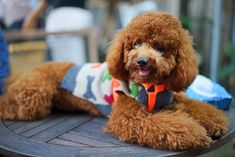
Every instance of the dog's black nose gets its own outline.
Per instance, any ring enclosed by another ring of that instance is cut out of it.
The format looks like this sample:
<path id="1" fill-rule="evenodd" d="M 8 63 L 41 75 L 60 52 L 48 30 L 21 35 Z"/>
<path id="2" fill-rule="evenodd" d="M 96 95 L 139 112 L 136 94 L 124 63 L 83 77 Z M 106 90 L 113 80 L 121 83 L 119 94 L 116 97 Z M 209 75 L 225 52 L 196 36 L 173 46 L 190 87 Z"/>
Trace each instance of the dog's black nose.
<path id="1" fill-rule="evenodd" d="M 145 67 L 148 63 L 148 59 L 147 59 L 143 57 L 139 57 L 138 59 L 137 57 L 137 62 L 138 66 L 143 67 Z"/>

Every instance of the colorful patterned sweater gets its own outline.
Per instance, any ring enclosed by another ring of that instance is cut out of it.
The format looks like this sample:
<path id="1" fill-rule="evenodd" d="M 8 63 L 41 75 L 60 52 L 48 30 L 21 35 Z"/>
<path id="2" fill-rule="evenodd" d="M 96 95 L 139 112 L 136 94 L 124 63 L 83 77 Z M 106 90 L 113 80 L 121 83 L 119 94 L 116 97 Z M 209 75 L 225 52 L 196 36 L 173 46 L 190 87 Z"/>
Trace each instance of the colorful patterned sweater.
<path id="1" fill-rule="evenodd" d="M 129 82 L 121 81 L 117 81 L 109 74 L 106 63 L 101 64 L 91 63 L 87 63 L 86 65 L 80 66 L 75 65 L 69 69 L 63 80 L 61 84 L 61 88 L 65 89 L 73 93 L 76 96 L 88 100 L 94 104 L 95 104 L 98 109 L 104 116 L 108 116 L 111 110 L 111 106 L 114 101 L 114 97 L 113 93 L 118 91 L 122 92 L 128 96 L 132 97 L 145 105 L 146 99 L 145 90 L 142 86 L 130 81 Z M 163 106 L 172 102 L 172 98 L 168 96 L 170 92 L 167 90 L 159 93 L 160 95 L 156 101 L 160 102 L 159 106 Z M 167 101 L 166 103 L 165 98 Z"/>

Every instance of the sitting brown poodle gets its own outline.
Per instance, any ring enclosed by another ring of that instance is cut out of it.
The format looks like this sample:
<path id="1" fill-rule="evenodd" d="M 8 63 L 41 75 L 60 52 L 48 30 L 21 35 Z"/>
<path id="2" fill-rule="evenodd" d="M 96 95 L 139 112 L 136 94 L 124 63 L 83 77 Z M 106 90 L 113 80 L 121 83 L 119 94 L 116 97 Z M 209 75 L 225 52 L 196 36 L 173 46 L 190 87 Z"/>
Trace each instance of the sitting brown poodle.
<path id="1" fill-rule="evenodd" d="M 119 31 L 115 37 L 108 51 L 107 59 L 107 63 L 99 64 L 89 64 L 79 67 L 70 63 L 50 63 L 43 65 L 11 82 L 6 90 L 6 94 L 0 97 L 0 115 L 1 119 L 32 120 L 47 117 L 50 113 L 53 105 L 61 109 L 72 111 L 82 110 L 97 116 L 104 115 L 110 117 L 104 130 L 111 133 L 121 140 L 130 143 L 135 143 L 159 149 L 181 150 L 183 149 L 207 147 L 212 143 L 212 137 L 219 137 L 223 135 L 227 132 L 227 119 L 221 112 L 211 105 L 187 98 L 182 92 L 190 85 L 195 78 L 197 73 L 197 63 L 192 45 L 192 40 L 187 31 L 183 29 L 179 21 L 169 14 L 163 13 L 148 12 L 134 18 L 127 27 Z M 148 100 L 147 105 L 143 105 L 138 98 L 140 91 L 146 88 Z M 156 90 L 155 95 L 151 95 L 151 92 Z M 155 107 L 159 105 L 162 107 Z"/>

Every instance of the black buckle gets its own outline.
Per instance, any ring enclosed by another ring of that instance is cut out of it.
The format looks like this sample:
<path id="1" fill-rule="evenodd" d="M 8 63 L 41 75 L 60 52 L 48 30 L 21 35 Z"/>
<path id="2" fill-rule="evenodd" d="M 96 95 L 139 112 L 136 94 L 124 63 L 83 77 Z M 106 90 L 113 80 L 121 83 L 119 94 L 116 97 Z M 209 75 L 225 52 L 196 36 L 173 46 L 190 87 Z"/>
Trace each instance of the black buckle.
<path id="1" fill-rule="evenodd" d="M 151 87 L 147 89 L 147 91 L 148 93 L 155 92 L 155 90 L 154 85 L 151 85 Z"/>

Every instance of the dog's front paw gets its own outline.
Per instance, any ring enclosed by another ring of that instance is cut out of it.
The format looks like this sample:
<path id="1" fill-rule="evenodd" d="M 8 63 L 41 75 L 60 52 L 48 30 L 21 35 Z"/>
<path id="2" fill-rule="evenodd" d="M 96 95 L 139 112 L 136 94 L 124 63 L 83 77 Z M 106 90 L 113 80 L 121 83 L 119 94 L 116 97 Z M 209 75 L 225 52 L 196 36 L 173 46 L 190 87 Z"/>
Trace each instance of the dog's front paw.
<path id="1" fill-rule="evenodd" d="M 159 127 L 153 127 L 151 133 L 154 133 L 154 135 L 150 135 L 151 139 L 151 136 L 155 136 L 156 140 L 152 141 L 149 139 L 151 143 L 150 142 L 150 146 L 156 148 L 160 149 L 181 150 L 196 148 L 208 148 L 212 142 L 211 136 L 210 138 L 207 134 L 207 130 L 198 123 L 189 117 L 185 116 L 178 116 L 174 115 L 174 117 L 168 116 L 162 117 L 157 121 L 157 119 L 153 120 L 157 122 L 159 122 L 155 124 L 161 126 Z M 160 120 L 163 122 L 158 121 Z"/>
<path id="2" fill-rule="evenodd" d="M 227 133 L 228 129 L 228 121 L 227 117 L 226 117 L 221 113 L 218 111 L 216 111 L 218 112 L 212 115 L 207 115 L 209 119 L 205 120 L 201 120 L 202 125 L 204 126 L 207 131 L 207 134 L 212 137 L 215 138 L 219 138 L 223 136 L 223 135 Z"/>
<path id="3" fill-rule="evenodd" d="M 185 101 L 181 101 L 184 103 L 179 103 L 175 105 L 176 108 L 182 112 L 186 112 L 187 113 L 197 121 L 199 122 L 201 126 L 202 126 L 207 130 L 207 134 L 208 136 L 218 138 L 224 135 L 228 130 L 228 121 L 227 117 L 223 114 L 223 112 L 217 109 L 213 106 L 209 104 L 195 100 L 187 99 L 183 100 Z"/>
<path id="4" fill-rule="evenodd" d="M 167 143 L 169 143 L 169 149 L 172 150 L 183 150 L 195 148 L 208 148 L 212 142 L 212 141 L 211 137 L 207 136 L 206 130 L 202 127 L 199 125 L 195 125 L 191 123 L 190 125 L 192 126 L 188 127 L 176 128 L 179 130 L 172 130 L 172 132 L 168 134 L 167 135 Z"/>
<path id="5" fill-rule="evenodd" d="M 228 121 L 227 117 L 223 114 L 223 112 L 217 109 L 213 106 L 212 105 L 196 101 L 195 101 L 188 107 L 190 108 L 190 112 L 189 114 L 194 118 L 199 121 L 199 122 L 207 131 L 208 136 L 218 138 L 224 135 L 228 130 Z"/>

